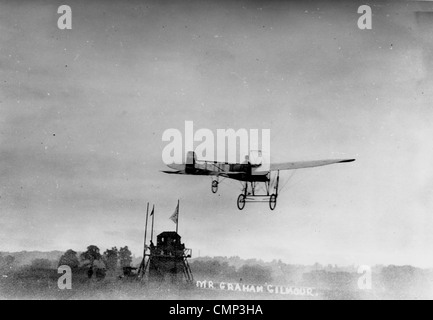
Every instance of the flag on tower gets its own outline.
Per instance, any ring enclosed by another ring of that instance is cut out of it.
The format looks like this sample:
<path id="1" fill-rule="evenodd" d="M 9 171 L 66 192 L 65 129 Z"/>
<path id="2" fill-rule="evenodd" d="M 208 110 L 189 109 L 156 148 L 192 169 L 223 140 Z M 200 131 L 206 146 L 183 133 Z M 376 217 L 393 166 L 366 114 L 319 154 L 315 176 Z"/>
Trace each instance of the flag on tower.
<path id="1" fill-rule="evenodd" d="M 175 210 L 173 214 L 170 218 L 174 223 L 178 224 L 179 208 L 179 201 L 178 203 Z"/>

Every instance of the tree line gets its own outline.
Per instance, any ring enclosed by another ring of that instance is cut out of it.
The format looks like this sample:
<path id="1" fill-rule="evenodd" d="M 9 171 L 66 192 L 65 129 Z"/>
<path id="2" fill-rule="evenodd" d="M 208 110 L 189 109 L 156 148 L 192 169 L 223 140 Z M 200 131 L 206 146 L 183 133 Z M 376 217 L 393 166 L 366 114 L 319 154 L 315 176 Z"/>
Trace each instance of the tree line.
<path id="1" fill-rule="evenodd" d="M 116 270 L 119 268 L 130 267 L 132 262 L 132 253 L 127 246 L 119 248 L 115 247 L 108 249 L 103 253 L 101 255 L 100 249 L 94 245 L 89 245 L 84 253 L 83 251 L 80 255 L 75 251 L 71 249 L 67 250 L 59 259 L 58 266 L 65 265 L 69 266 L 72 269 L 76 269 L 80 267 L 111 270 Z"/>
<path id="2" fill-rule="evenodd" d="M 31 263 L 23 267 L 34 270 L 55 269 L 62 265 L 66 265 L 70 267 L 74 270 L 81 269 L 89 269 L 111 271 L 109 270 L 115 271 L 120 268 L 130 267 L 132 262 L 132 253 L 127 246 L 119 248 L 115 247 L 108 249 L 102 254 L 100 250 L 96 245 L 89 245 L 86 250 L 80 254 L 72 249 L 67 250 L 63 255 L 61 255 L 58 261 L 44 258 L 38 258 L 31 260 Z M 3 273 L 10 273 L 19 268 L 20 262 L 12 255 L 2 256 L 0 253 L 0 271 Z"/>

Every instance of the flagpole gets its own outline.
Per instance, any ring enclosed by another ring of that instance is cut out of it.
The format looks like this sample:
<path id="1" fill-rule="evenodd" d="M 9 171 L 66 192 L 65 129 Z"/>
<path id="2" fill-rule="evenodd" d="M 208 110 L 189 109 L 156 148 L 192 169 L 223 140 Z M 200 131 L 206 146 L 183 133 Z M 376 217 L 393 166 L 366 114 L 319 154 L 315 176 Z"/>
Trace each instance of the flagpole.
<path id="1" fill-rule="evenodd" d="M 151 234 L 151 242 L 153 241 L 154 225 L 154 214 L 155 216 L 154 207 L 155 207 L 153 204 L 152 215 L 152 219 Z"/>
<path id="2" fill-rule="evenodd" d="M 178 229 L 179 215 L 179 200 L 178 198 L 178 203 L 177 207 L 178 209 L 178 213 L 176 225 L 176 232 L 178 235 Z"/>
<path id="3" fill-rule="evenodd" d="M 177 211 L 176 228 L 176 233 L 178 236 L 178 231 L 179 215 L 179 200 L 178 198 Z M 175 251 L 175 258 L 174 260 L 175 264 L 174 268 L 175 266 L 176 279 L 177 277 L 177 249 Z"/>
<path id="4" fill-rule="evenodd" d="M 144 244 L 143 253 L 143 257 L 142 261 L 140 265 L 139 272 L 138 270 L 139 274 L 140 274 L 144 275 L 145 271 L 144 269 L 145 267 L 145 262 L 146 246 L 147 228 L 147 217 L 148 213 L 149 203 L 147 203 L 147 207 L 146 220 L 145 229 Z"/>
<path id="5" fill-rule="evenodd" d="M 149 201 L 147 204 L 146 221 L 145 229 L 144 246 L 144 250 L 143 259 L 144 259 L 146 251 L 146 247 L 147 233 L 148 218 L 149 208 Z"/>

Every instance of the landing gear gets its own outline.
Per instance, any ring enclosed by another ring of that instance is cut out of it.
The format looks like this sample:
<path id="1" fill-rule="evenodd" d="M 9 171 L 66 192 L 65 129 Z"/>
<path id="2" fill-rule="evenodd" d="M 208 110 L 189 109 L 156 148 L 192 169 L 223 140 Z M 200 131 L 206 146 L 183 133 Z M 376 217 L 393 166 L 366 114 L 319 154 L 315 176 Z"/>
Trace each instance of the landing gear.
<path id="1" fill-rule="evenodd" d="M 243 210 L 243 209 L 245 206 L 245 198 L 246 198 L 244 194 L 240 194 L 237 200 L 237 206 L 239 210 Z"/>
<path id="2" fill-rule="evenodd" d="M 277 197 L 276 194 L 272 194 L 270 197 L 269 202 L 269 206 L 271 210 L 274 210 L 276 206 Z"/>
<path id="3" fill-rule="evenodd" d="M 278 193 L 279 189 L 279 169 L 277 172 L 276 180 L 276 184 L 274 188 L 275 193 L 272 194 L 269 199 L 269 206 L 271 210 L 274 210 L 276 206 L 277 202 Z"/>
<path id="4" fill-rule="evenodd" d="M 243 189 L 243 193 L 238 196 L 237 202 L 237 206 L 239 210 L 243 210 L 245 206 L 246 202 L 268 202 L 270 210 L 274 210 L 276 207 L 279 188 L 279 172 L 278 170 L 276 176 L 271 176 L 269 175 L 265 181 L 245 181 Z M 266 194 L 256 194 L 256 184 L 259 182 L 263 182 L 265 184 Z M 248 182 L 251 186 L 251 192 L 248 191 Z M 272 186 L 273 182 L 275 184 Z M 273 189 L 273 193 L 271 193 Z"/>
<path id="5" fill-rule="evenodd" d="M 216 180 L 213 180 L 211 186 L 212 193 L 215 193 L 213 194 L 217 193 L 218 189 L 218 184 L 220 183 Z"/>

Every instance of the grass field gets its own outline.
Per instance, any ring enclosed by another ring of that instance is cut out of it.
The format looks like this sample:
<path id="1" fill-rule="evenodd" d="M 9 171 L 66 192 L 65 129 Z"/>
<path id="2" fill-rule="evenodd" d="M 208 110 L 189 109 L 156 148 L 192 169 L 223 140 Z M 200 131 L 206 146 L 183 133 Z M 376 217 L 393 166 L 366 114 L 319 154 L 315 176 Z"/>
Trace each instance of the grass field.
<path id="1" fill-rule="evenodd" d="M 266 292 L 262 293 L 253 293 L 229 291 L 216 289 L 203 289 L 196 287 L 196 283 L 189 285 L 173 285 L 165 283 L 146 283 L 133 278 L 120 279 L 114 276 L 108 276 L 103 280 L 89 279 L 84 271 L 73 273 L 72 288 L 60 290 L 57 283 L 61 275 L 55 270 L 40 269 L 32 270 L 27 269 L 10 274 L 6 277 L 0 278 L 0 299 L 40 299 L 55 300 L 74 299 L 81 300 L 130 299 L 147 300 L 151 299 L 184 300 L 194 299 L 251 300 L 259 299 L 264 300 L 270 299 L 274 300 L 307 299 L 378 299 L 374 294 L 365 292 L 341 290 L 318 290 L 316 297 L 306 297 L 300 296 L 271 294 Z"/>

